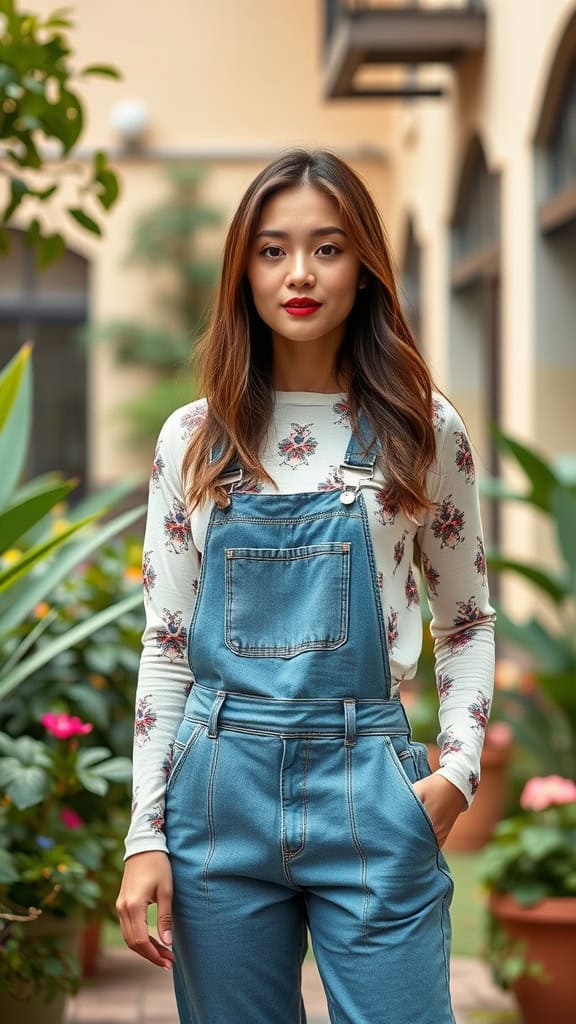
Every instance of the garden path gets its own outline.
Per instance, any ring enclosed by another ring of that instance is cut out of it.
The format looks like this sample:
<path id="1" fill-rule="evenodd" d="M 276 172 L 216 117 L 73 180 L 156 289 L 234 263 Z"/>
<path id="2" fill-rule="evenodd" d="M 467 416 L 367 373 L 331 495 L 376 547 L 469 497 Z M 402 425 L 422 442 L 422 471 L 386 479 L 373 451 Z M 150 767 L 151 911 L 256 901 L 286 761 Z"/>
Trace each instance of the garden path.
<path id="1" fill-rule="evenodd" d="M 79 993 L 70 1002 L 68 1024 L 178 1024 L 171 979 L 168 973 L 154 967 L 124 948 L 109 948 L 101 956 L 99 972 L 95 979 L 84 982 Z M 457 1024 L 519 1024 L 520 1019 L 514 1012 L 512 998 L 495 987 L 491 982 L 487 966 L 479 959 L 471 957 L 453 957 L 451 964 L 451 989 Z M 323 991 L 314 961 L 305 961 L 303 973 L 303 988 L 309 1024 L 329 1024 Z"/>

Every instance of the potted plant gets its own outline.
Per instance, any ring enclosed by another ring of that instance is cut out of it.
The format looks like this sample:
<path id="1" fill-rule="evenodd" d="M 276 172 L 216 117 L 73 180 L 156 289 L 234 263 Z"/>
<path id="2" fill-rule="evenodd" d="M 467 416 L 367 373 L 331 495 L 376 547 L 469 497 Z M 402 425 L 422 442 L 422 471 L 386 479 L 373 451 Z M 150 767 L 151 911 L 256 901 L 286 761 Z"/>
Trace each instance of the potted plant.
<path id="1" fill-rule="evenodd" d="M 527 781 L 521 794 L 519 813 L 503 820 L 497 825 L 493 838 L 483 852 L 479 867 L 479 877 L 488 897 L 488 925 L 486 955 L 495 980 L 502 987 L 514 990 L 526 1024 L 540 1024 L 544 1021 L 566 1024 L 574 1020 L 575 997 L 574 954 L 576 947 L 576 782 L 557 775 L 533 777 Z"/>
<path id="2" fill-rule="evenodd" d="M 64 1021 L 67 993 L 77 990 L 79 975 L 78 955 L 79 934 L 85 917 L 102 897 L 102 880 L 118 850 L 114 811 L 104 806 L 110 783 L 127 781 L 131 771 L 129 758 L 111 756 L 109 748 L 85 746 L 83 738 L 92 732 L 92 724 L 75 716 L 49 711 L 42 717 L 43 740 L 27 736 L 16 738 L 0 732 L 0 978 L 0 1019 L 22 1022 Z"/>

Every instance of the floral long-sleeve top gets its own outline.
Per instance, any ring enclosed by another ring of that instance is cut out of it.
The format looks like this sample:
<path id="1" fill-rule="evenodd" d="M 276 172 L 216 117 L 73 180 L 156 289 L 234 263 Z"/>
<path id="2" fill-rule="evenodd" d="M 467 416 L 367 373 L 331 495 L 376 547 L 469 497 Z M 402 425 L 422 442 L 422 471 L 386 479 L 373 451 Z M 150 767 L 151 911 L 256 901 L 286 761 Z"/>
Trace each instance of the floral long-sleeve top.
<path id="1" fill-rule="evenodd" d="M 409 518 L 385 501 L 383 490 L 364 489 L 385 622 L 393 697 L 404 680 L 414 677 L 422 645 L 423 624 L 419 606 L 421 586 L 425 586 L 432 615 L 430 630 L 433 637 L 438 698 L 440 765 L 438 772 L 458 787 L 471 805 L 480 779 L 480 757 L 492 702 L 494 679 L 494 608 L 490 606 L 477 477 L 469 440 L 460 415 L 444 397 L 434 392 L 434 424 L 437 435 L 437 456 L 427 476 L 428 494 L 435 505 L 417 520 Z M 126 857 L 142 851 L 168 850 L 163 829 L 165 784 L 171 767 L 172 746 L 193 680 L 186 656 L 188 630 L 197 593 L 200 564 L 211 506 L 207 501 L 187 517 L 180 465 L 191 433 L 206 414 L 206 401 L 201 399 L 176 410 L 166 421 L 159 436 L 151 475 L 143 558 L 143 584 L 146 618 L 136 696 L 134 740 L 132 819 L 125 843 Z M 278 486 L 260 482 L 253 490 L 264 493 L 287 493 L 341 488 L 338 472 L 351 434 L 346 394 L 276 391 L 274 413 L 260 459 Z M 414 565 L 414 541 L 420 546 L 422 573 Z"/>

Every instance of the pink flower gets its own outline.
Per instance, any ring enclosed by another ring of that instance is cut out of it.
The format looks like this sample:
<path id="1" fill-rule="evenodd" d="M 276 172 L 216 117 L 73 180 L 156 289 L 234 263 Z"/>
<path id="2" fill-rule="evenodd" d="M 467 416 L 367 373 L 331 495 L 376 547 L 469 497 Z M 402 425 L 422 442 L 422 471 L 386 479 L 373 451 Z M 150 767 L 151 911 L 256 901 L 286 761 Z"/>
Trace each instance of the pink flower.
<path id="1" fill-rule="evenodd" d="M 84 723 L 76 716 L 70 716 L 65 713 L 59 713 L 49 712 L 42 716 L 41 722 L 49 732 L 57 738 L 62 739 L 67 739 L 75 735 L 83 735 L 91 732 L 93 728 L 92 723 Z"/>
<path id="2" fill-rule="evenodd" d="M 488 724 L 486 732 L 486 742 L 495 747 L 504 748 L 510 744 L 513 735 L 511 727 L 507 723 L 497 721 Z"/>
<path id="3" fill-rule="evenodd" d="M 81 828 L 84 824 L 84 820 L 71 808 L 64 807 L 60 811 L 59 815 L 60 819 L 67 828 L 72 829 L 76 829 Z"/>
<path id="4" fill-rule="evenodd" d="M 534 777 L 528 780 L 524 787 L 520 799 L 521 806 L 526 810 L 540 811 L 554 805 L 570 803 L 576 800 L 576 785 L 573 781 L 557 775 L 550 775 L 546 777 Z"/>

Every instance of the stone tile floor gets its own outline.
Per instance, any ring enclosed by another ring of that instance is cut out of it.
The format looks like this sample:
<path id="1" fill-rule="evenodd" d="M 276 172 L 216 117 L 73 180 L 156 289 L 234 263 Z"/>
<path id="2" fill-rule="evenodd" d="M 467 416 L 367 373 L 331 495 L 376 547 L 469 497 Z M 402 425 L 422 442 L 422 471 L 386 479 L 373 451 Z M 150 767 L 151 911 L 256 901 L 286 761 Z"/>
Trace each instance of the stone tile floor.
<path id="1" fill-rule="evenodd" d="M 109 948 L 101 955 L 99 972 L 96 978 L 84 982 L 80 991 L 69 1003 L 68 1024 L 178 1024 L 171 979 L 168 973 L 147 963 L 125 948 Z M 513 999 L 493 986 L 488 969 L 483 962 L 474 958 L 454 957 L 451 964 L 451 989 L 457 1024 L 520 1024 L 520 1017 L 515 1013 Z M 308 960 L 304 965 L 303 989 L 309 1024 L 329 1024 L 323 989 L 314 963 Z"/>

